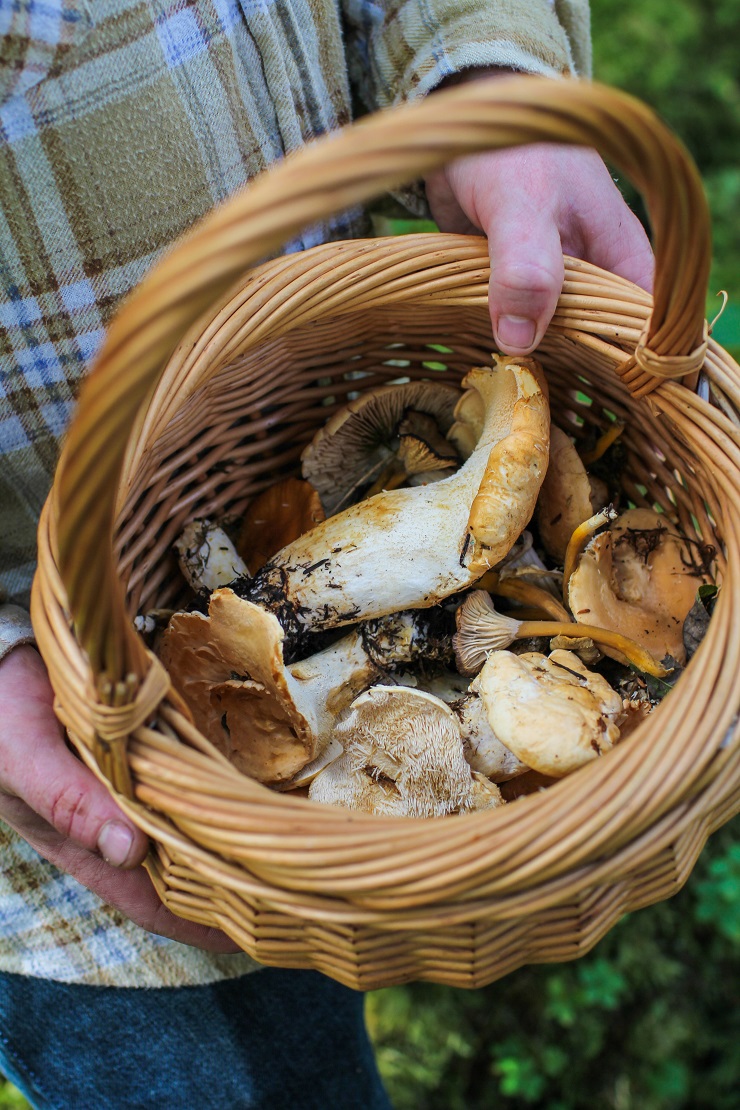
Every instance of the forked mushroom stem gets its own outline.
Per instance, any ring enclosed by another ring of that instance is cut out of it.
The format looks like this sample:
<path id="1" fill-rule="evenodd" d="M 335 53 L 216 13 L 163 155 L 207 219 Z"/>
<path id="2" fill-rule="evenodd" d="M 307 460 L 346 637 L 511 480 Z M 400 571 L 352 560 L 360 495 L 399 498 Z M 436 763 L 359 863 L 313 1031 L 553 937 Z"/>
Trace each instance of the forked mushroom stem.
<path id="1" fill-rule="evenodd" d="M 579 557 L 586 545 L 597 530 L 617 518 L 618 514 L 613 505 L 609 505 L 585 521 L 575 529 L 567 546 L 564 562 L 562 591 L 563 589 L 563 599 L 567 601 L 569 580 L 577 564 Z"/>
<path id="2" fill-rule="evenodd" d="M 472 592 L 457 612 L 458 632 L 452 637 L 458 668 L 465 674 L 476 674 L 481 668 L 492 651 L 508 648 L 514 640 L 532 637 L 574 636 L 591 638 L 595 643 L 606 645 L 620 652 L 629 663 L 644 673 L 661 678 L 671 673 L 672 668 L 665 668 L 651 653 L 629 638 L 617 632 L 581 623 L 531 620 L 520 621 L 500 613 L 494 607 L 489 595 L 480 589 Z"/>
<path id="3" fill-rule="evenodd" d="M 508 599 L 514 600 L 548 615 L 557 621 L 568 622 L 573 621 L 569 612 L 550 592 L 522 578 L 507 577 L 503 578 L 495 571 L 487 571 L 477 583 L 478 588 Z"/>

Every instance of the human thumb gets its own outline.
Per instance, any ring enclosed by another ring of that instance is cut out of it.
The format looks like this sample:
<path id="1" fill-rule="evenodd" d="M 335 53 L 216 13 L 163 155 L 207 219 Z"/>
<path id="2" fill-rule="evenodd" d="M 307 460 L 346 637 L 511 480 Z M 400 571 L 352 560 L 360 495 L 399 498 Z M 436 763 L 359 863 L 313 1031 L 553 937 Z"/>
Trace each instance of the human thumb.
<path id="1" fill-rule="evenodd" d="M 528 355 L 540 342 L 554 313 L 563 282 L 564 265 L 561 241 L 556 223 L 551 212 L 503 203 L 487 228 L 491 273 L 489 289 L 489 306 L 496 344 L 501 351 L 513 355 Z"/>

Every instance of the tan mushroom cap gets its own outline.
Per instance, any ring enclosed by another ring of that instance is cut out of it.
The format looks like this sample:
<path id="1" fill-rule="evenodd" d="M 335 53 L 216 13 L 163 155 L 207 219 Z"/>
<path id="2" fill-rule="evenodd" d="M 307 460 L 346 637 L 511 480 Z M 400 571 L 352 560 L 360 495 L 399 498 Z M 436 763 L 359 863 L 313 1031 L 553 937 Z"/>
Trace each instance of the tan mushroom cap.
<path id="1" fill-rule="evenodd" d="M 551 424 L 550 453 L 548 467 L 540 491 L 535 515 L 542 544 L 549 555 L 559 564 L 563 563 L 568 543 L 574 530 L 594 513 L 604 502 L 594 502 L 594 495 L 603 497 L 605 490 L 603 483 L 596 485 L 589 475 L 570 437 L 557 426 Z"/>
<path id="2" fill-rule="evenodd" d="M 333 735 L 345 745 L 345 755 L 321 772 L 311 783 L 308 796 L 314 800 L 372 812 L 414 817 L 433 817 L 473 809 L 474 774 L 463 756 L 463 747 L 457 720 L 447 705 L 431 694 L 404 686 L 374 686 L 356 698 L 346 716 L 336 724 Z"/>
<path id="3" fill-rule="evenodd" d="M 575 654 L 565 651 L 555 651 L 548 657 L 539 653 L 527 653 L 519 656 L 507 651 L 496 651 L 490 655 L 478 678 L 478 689 L 494 732 L 504 745 L 530 768 L 550 777 L 563 777 L 609 750 L 619 737 L 618 720 L 622 712 L 622 700 L 601 675 L 588 671 Z"/>
<path id="4" fill-rule="evenodd" d="M 318 493 L 310 483 L 290 477 L 273 484 L 253 499 L 248 506 L 244 515 L 236 548 L 252 575 L 278 551 L 325 519 L 325 515 Z"/>
<path id="5" fill-rule="evenodd" d="M 327 516 L 331 516 L 357 501 L 363 490 L 374 482 L 399 455 L 399 449 L 414 458 L 414 465 L 424 465 L 418 442 L 407 442 L 402 446 L 399 427 L 404 422 L 404 435 L 426 442 L 433 455 L 452 424 L 455 406 L 460 397 L 460 390 L 446 383 L 422 380 L 380 387 L 361 395 L 333 414 L 302 454 L 302 475 L 318 491 Z M 433 427 L 427 422 L 406 419 L 409 413 L 432 418 Z M 454 450 L 448 442 L 444 448 L 452 466 L 457 460 Z"/>
<path id="6" fill-rule="evenodd" d="M 343 711 L 357 693 L 375 679 L 378 671 L 363 649 L 359 638 L 351 633 L 326 650 L 287 668 L 283 658 L 283 631 L 275 615 L 237 596 L 231 589 L 222 588 L 210 595 L 208 616 L 198 613 L 175 613 L 163 637 L 160 656 L 191 711 L 197 728 L 244 773 L 265 783 L 278 783 L 292 778 L 320 755 L 323 741 L 328 738 L 336 715 Z"/>
<path id="7" fill-rule="evenodd" d="M 603 532 L 588 544 L 570 578 L 568 589 L 569 606 L 576 621 L 619 631 L 647 648 L 658 660 L 670 655 L 681 665 L 686 659 L 682 633 L 684 621 L 693 604 L 699 586 L 712 578 L 694 563 L 690 547 L 678 530 L 664 515 L 639 507 L 623 513 Z M 601 646 L 604 653 L 621 662 L 626 661 L 618 651 Z"/>

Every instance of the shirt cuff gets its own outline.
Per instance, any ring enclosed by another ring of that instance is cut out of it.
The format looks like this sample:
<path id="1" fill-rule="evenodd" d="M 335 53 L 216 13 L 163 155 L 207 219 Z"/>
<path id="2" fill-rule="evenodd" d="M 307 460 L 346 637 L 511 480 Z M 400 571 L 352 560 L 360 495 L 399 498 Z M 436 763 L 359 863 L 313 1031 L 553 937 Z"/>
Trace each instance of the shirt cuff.
<path id="1" fill-rule="evenodd" d="M 0 661 L 16 647 L 25 644 L 35 645 L 35 638 L 29 613 L 21 607 L 14 604 L 0 604 Z"/>

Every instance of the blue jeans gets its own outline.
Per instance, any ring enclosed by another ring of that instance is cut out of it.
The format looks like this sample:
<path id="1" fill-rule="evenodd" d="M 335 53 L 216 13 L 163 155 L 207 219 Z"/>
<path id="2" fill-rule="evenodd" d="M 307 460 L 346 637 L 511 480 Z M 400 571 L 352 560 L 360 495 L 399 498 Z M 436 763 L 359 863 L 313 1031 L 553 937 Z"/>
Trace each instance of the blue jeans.
<path id="1" fill-rule="evenodd" d="M 388 1110 L 391 1106 L 378 1075 L 363 1018 L 363 996 L 315 972 L 266 968 L 241 978 L 203 986 L 161 989 L 92 987 L 0 974 L 0 1068 L 38 1110 L 288 1110 Z"/>

